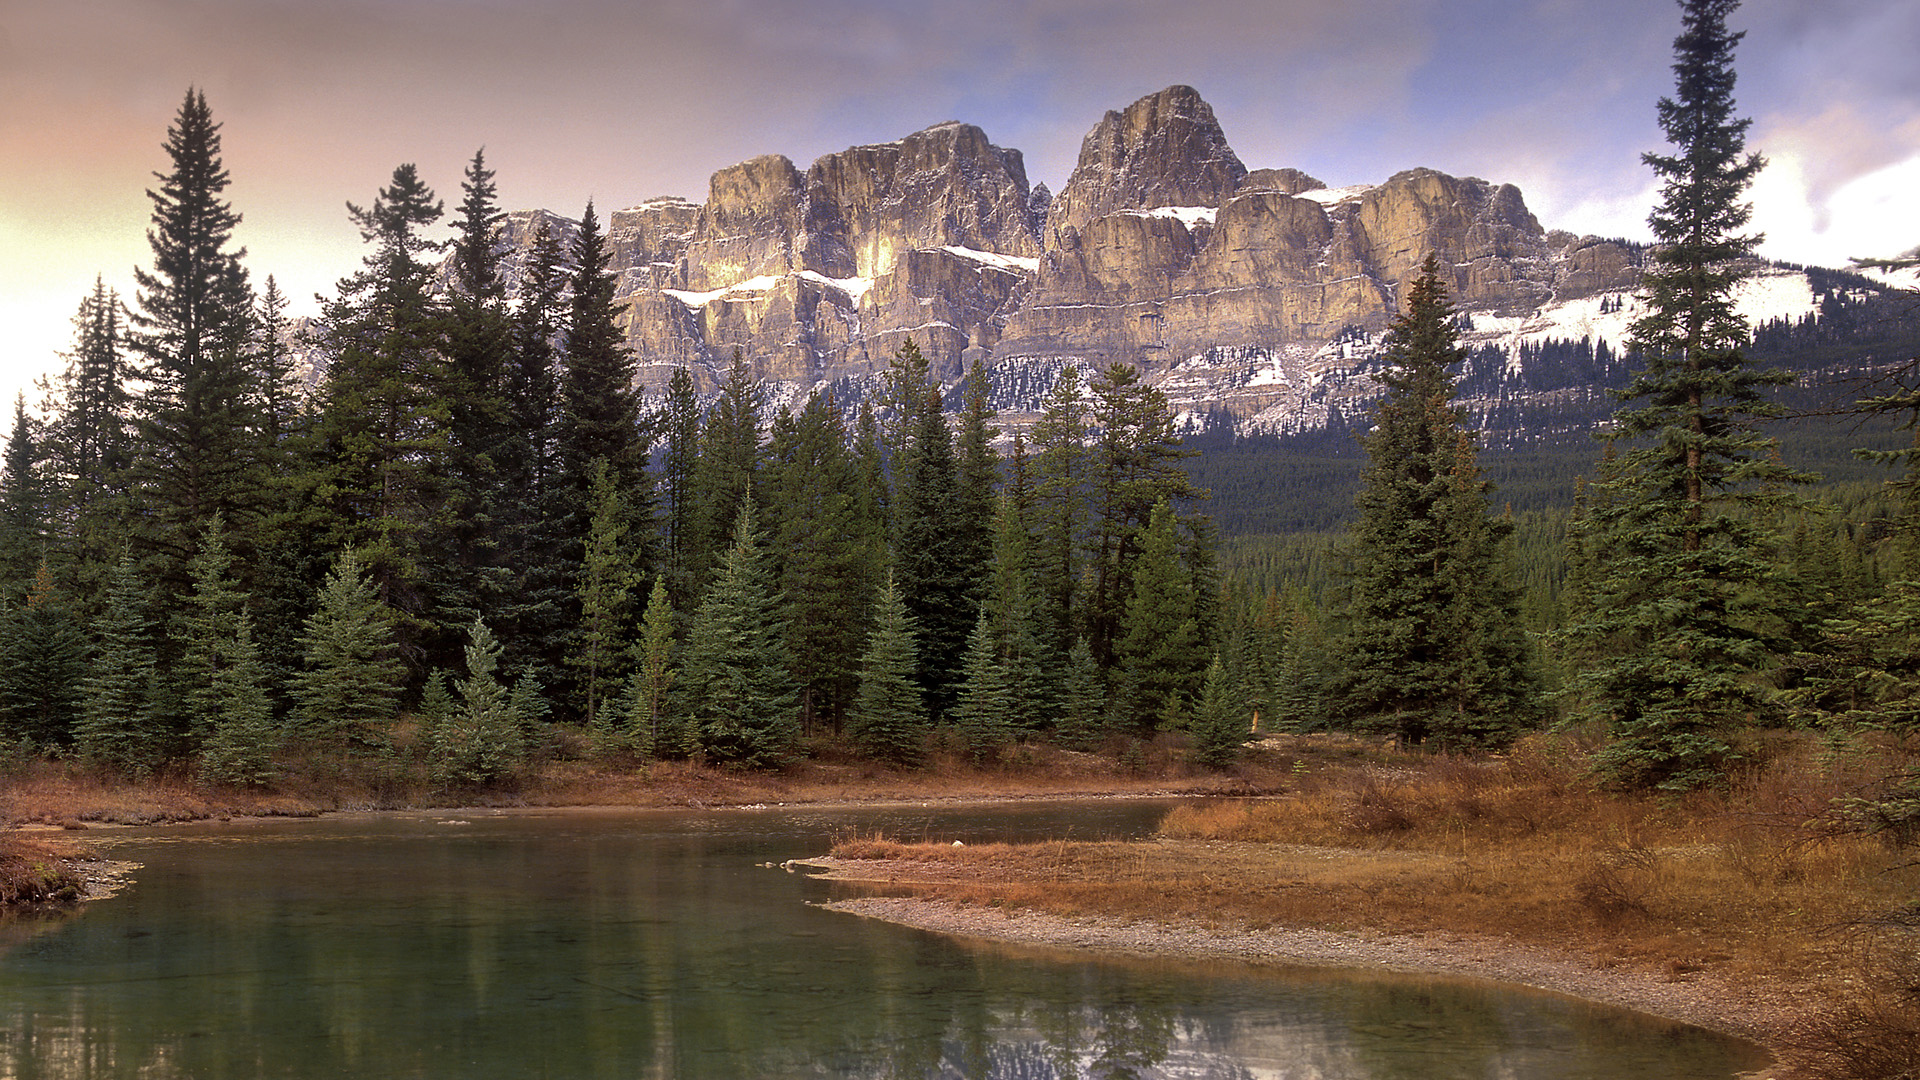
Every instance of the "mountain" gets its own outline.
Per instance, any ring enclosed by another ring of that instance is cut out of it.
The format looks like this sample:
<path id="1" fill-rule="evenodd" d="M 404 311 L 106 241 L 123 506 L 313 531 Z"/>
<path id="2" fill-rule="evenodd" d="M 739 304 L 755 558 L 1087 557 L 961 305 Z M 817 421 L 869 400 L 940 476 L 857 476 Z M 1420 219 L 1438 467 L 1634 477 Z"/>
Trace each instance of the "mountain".
<path id="1" fill-rule="evenodd" d="M 1645 251 L 1635 244 L 1543 229 L 1516 187 L 1414 167 L 1376 184 L 1334 189 L 1294 168 L 1247 169 L 1232 149 L 1211 108 L 1191 87 L 1173 86 L 1105 115 L 1084 138 L 1075 171 L 1057 196 L 1028 181 L 1020 151 L 997 146 L 975 125 L 945 122 L 890 143 L 853 147 L 800 167 L 775 154 L 715 172 L 704 204 L 666 197 L 611 214 L 608 232 L 626 331 L 646 390 L 657 394 L 676 366 L 689 368 L 702 390 L 716 387 L 737 348 L 784 401 L 828 385 L 846 401 L 864 396 L 904 339 L 911 336 L 949 384 L 976 358 L 988 362 L 1003 425 L 1028 423 L 1063 365 L 1135 364 L 1195 426 L 1231 424 L 1234 432 L 1309 438 L 1350 429 L 1375 394 L 1368 370 L 1401 292 L 1429 251 L 1438 256 L 1476 358 L 1462 375 L 1462 395 L 1494 444 L 1586 431 L 1613 406 L 1605 390 L 1625 378 L 1620 352 Z M 1835 296 L 1863 297 L 1882 287 L 1857 276 L 1819 278 L 1804 269 L 1758 265 L 1741 295 L 1741 311 L 1757 324 L 1815 319 Z M 567 231 L 573 224 L 540 210 L 513 214 L 502 240 L 522 253 L 539 218 Z M 1878 361 L 1856 353 L 1834 362 L 1849 371 Z"/>

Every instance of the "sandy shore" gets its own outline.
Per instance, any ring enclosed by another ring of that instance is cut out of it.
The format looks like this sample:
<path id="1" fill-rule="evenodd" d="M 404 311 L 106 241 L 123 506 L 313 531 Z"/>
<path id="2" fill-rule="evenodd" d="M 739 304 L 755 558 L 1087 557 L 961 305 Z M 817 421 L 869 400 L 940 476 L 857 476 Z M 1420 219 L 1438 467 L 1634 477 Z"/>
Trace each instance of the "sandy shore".
<path id="1" fill-rule="evenodd" d="M 864 898 L 827 903 L 825 908 L 941 933 L 1023 944 L 1082 949 L 1122 955 L 1192 957 L 1271 965 L 1352 968 L 1487 979 L 1565 994 L 1700 1026 L 1751 1040 L 1777 1053 L 1796 1012 L 1792 1000 L 1761 988 L 1734 985 L 1702 974 L 1663 977 L 1639 970 L 1599 967 L 1585 960 L 1511 942 L 1435 934 L 1412 937 L 1299 929 L 1236 930 L 1091 917 L 1069 917 L 908 898 Z"/>

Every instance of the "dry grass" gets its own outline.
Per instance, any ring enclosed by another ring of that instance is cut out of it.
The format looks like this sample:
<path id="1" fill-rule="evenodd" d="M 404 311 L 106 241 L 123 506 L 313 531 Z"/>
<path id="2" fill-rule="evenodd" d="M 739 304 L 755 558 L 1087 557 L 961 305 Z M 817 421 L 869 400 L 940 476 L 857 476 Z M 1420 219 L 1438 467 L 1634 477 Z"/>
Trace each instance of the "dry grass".
<path id="1" fill-rule="evenodd" d="M 0 834 L 0 908 L 30 907 L 77 902 L 82 897 L 83 882 L 71 865 L 72 852 L 63 847 L 23 836 Z"/>
<path id="2" fill-rule="evenodd" d="M 1537 737 L 1496 759 L 1338 756 L 1304 738 L 1272 742 L 1267 753 L 1300 762 L 1281 797 L 1201 801 L 1175 809 L 1154 840 L 1136 843 L 1050 844 L 953 850 L 863 838 L 835 850 L 840 857 L 883 860 L 867 876 L 881 880 L 924 879 L 928 890 L 948 899 L 1076 914 L 1188 920 L 1239 927 L 1365 928 L 1412 934 L 1438 931 L 1575 952 L 1599 967 L 1623 966 L 1682 981 L 1704 972 L 1732 982 L 1785 990 L 1814 1006 L 1800 1038 L 1803 1075 L 1911 1080 L 1920 1052 L 1920 917 L 1890 920 L 1890 913 L 1912 912 L 1920 868 L 1878 839 L 1848 829 L 1830 812 L 1836 801 L 1866 789 L 1888 759 L 1828 754 L 1806 740 L 1774 745 L 1730 793 L 1667 799 L 1603 794 L 1584 780 L 1584 748 L 1577 739 Z M 941 869 L 901 865 L 914 859 Z"/>

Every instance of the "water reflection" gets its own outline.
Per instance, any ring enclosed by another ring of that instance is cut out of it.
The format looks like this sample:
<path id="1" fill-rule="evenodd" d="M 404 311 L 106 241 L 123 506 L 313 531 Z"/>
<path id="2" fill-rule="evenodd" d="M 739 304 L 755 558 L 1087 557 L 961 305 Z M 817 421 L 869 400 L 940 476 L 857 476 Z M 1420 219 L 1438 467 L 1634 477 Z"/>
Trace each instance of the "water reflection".
<path id="1" fill-rule="evenodd" d="M 145 865 L 132 889 L 0 957 L 0 1076 L 17 1078 L 168 1077 L 831 1077 L 1178 1078 L 1725 1077 L 1756 1062 L 1736 1044 L 1691 1030 L 1549 997 L 1438 983 L 1318 974 L 1289 979 L 1232 966 L 1105 961 L 939 937 L 807 907 L 830 887 L 753 864 L 818 852 L 834 832 L 876 826 L 868 814 L 613 815 L 307 822 L 191 829 L 123 845 Z M 889 829 L 978 840 L 1015 833 L 1098 835 L 1150 827 L 1156 808 L 1107 807 L 982 812 L 947 822 L 899 810 Z"/>

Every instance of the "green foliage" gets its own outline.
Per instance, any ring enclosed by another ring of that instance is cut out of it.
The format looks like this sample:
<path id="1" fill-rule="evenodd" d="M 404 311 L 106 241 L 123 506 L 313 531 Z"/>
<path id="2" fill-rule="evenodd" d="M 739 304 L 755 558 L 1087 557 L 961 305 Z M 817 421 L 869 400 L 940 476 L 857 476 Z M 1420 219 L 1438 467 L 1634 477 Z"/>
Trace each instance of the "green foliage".
<path id="1" fill-rule="evenodd" d="M 920 763 L 928 718 L 921 691 L 915 680 L 917 643 L 915 628 L 899 588 L 890 576 L 877 600 L 873 623 L 861 661 L 861 677 L 858 692 L 847 721 L 847 734 L 855 746 L 870 756 L 908 766 Z"/>
<path id="2" fill-rule="evenodd" d="M 157 670 L 152 646 L 153 626 L 141 579 L 131 555 L 123 553 L 112 571 L 105 610 L 95 622 L 94 637 L 99 647 L 90 669 L 80 684 L 81 716 L 74 732 L 78 754 L 89 763 L 137 776 L 151 772 L 167 755 L 166 737 L 153 706 Z"/>
<path id="3" fill-rule="evenodd" d="M 1503 549 L 1512 524 L 1488 516 L 1488 485 L 1477 466 L 1473 435 L 1464 429 L 1447 368 L 1460 357 L 1453 317 L 1435 258 L 1429 255 L 1409 293 L 1408 309 L 1389 330 L 1381 380 L 1388 387 L 1364 444 L 1369 456 L 1352 540 L 1355 563 L 1349 629 L 1343 649 L 1342 707 L 1359 728 L 1388 731 L 1409 742 L 1434 742 L 1449 748 L 1504 745 L 1535 716 L 1534 679 Z"/>
<path id="4" fill-rule="evenodd" d="M 976 763 L 985 760 L 1011 741 L 1014 727 L 1014 699 L 1012 681 L 1007 665 L 1001 659 L 990 616 L 983 610 L 970 636 L 961 670 L 962 677 L 956 702 L 951 714 L 951 726 L 963 749 Z"/>
<path id="5" fill-rule="evenodd" d="M 1060 718 L 1054 737 L 1070 750 L 1089 751 L 1097 748 L 1108 733 L 1106 691 L 1099 668 L 1085 639 L 1076 639 L 1068 653 L 1065 677 L 1063 681 Z"/>
<path id="6" fill-rule="evenodd" d="M 1732 0 L 1686 0 L 1675 55 L 1678 96 L 1660 101 L 1660 121 L 1677 153 L 1644 156 L 1663 182 L 1663 199 L 1649 219 L 1659 243 L 1643 283 L 1645 313 L 1631 325 L 1631 344 L 1645 365 L 1625 392 L 1615 427 L 1627 448 L 1596 485 L 1581 539 L 1586 559 L 1591 616 L 1571 631 L 1602 659 L 1573 682 L 1584 698 L 1583 714 L 1609 724 L 1615 738 L 1595 759 L 1601 775 L 1623 786 L 1682 790 L 1719 783 L 1734 758 L 1732 730 L 1780 715 L 1774 692 L 1752 675 L 1773 664 L 1792 620 L 1767 518 L 1798 503 L 1780 485 L 1806 479 L 1779 463 L 1774 444 L 1754 423 L 1781 410 L 1764 394 L 1789 376 L 1749 365 L 1744 353 L 1749 329 L 1733 308 L 1733 288 L 1757 238 L 1740 232 L 1751 216 L 1742 198 L 1762 159 L 1743 150 L 1747 121 L 1733 118 L 1732 50 L 1739 37 L 1724 27 Z"/>
<path id="7" fill-rule="evenodd" d="M 896 460 L 893 508 L 898 586 L 916 627 L 919 649 L 917 677 L 937 722 L 951 706 L 959 662 L 977 613 L 975 584 L 985 567 L 969 561 L 980 554 L 962 520 L 960 479 L 950 431 L 940 407 L 941 396 L 928 371 L 927 360 L 910 338 L 900 348 L 889 371 L 890 389 L 901 410 L 900 425 L 904 442 Z"/>
<path id="8" fill-rule="evenodd" d="M 635 752 L 648 756 L 681 757 L 692 751 L 691 733 L 675 721 L 669 696 L 677 676 L 674 664 L 673 610 L 664 577 L 655 579 L 643 617 L 639 639 L 633 645 L 636 664 L 629 681 L 625 704 L 624 735 Z"/>
<path id="9" fill-rule="evenodd" d="M 583 716 L 589 730 L 611 730 L 612 720 L 603 700 L 608 686 L 616 683 L 619 663 L 628 651 L 624 628 L 631 590 L 637 578 L 633 565 L 633 554 L 626 541 L 627 507 L 609 466 L 603 459 L 595 463 L 592 482 L 593 516 L 584 546 L 583 563 L 577 580 L 581 616 L 569 662 L 580 670 L 585 703 Z"/>
<path id="10" fill-rule="evenodd" d="M 1122 635 L 1116 646 L 1117 659 L 1130 693 L 1126 706 L 1130 729 L 1142 736 L 1150 735 L 1162 717 L 1178 711 L 1198 693 L 1206 658 L 1196 623 L 1192 579 L 1176 558 L 1173 511 L 1164 499 L 1154 507 L 1137 560 Z"/>
<path id="11" fill-rule="evenodd" d="M 767 556 L 754 529 L 750 497 L 740 513 L 733 542 L 706 596 L 691 619 L 674 709 L 695 731 L 699 749 L 712 761 L 748 768 L 770 768 L 785 762 L 797 734 L 795 691 L 784 643 L 784 626 Z"/>
<path id="12" fill-rule="evenodd" d="M 252 620 L 246 609 L 246 598 L 231 577 L 233 559 L 227 547 L 222 518 L 216 514 L 203 531 L 200 547 L 190 566 L 194 584 L 175 633 L 183 652 L 176 667 L 180 696 L 188 711 L 190 733 L 203 750 L 199 774 L 214 783 L 263 784 L 272 778 L 272 756 L 278 742 L 264 668 L 252 636 Z"/>
<path id="13" fill-rule="evenodd" d="M 318 610 L 307 620 L 301 641 L 306 667 L 295 679 L 297 734 L 305 741 L 327 747 L 382 745 L 377 726 L 394 719 L 404 671 L 394 653 L 393 613 L 380 600 L 373 582 L 352 548 L 340 555 L 320 594 Z"/>
<path id="14" fill-rule="evenodd" d="M 502 648 L 484 622 L 477 620 L 470 626 L 465 653 L 465 676 L 454 683 L 457 697 L 435 702 L 428 731 L 430 776 L 438 783 L 457 785 L 486 785 L 510 777 L 523 756 L 521 704 L 496 675 Z"/>
<path id="15" fill-rule="evenodd" d="M 1218 769 L 1232 764 L 1241 754 L 1250 729 L 1249 718 L 1245 703 L 1218 656 L 1214 656 L 1207 669 L 1191 723 L 1193 761 L 1204 767 Z"/>
<path id="16" fill-rule="evenodd" d="M 74 723 L 82 704 L 80 686 L 89 671 L 87 638 L 69 603 L 57 590 L 49 566 L 43 559 L 24 602 L 9 605 L 0 615 L 0 740 L 16 742 L 25 739 L 45 748 L 70 745 L 75 738 Z"/>

